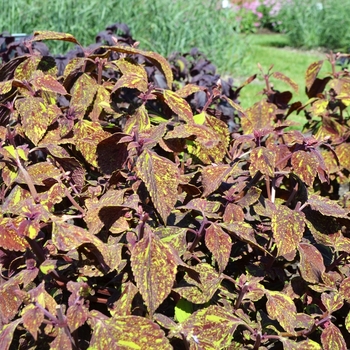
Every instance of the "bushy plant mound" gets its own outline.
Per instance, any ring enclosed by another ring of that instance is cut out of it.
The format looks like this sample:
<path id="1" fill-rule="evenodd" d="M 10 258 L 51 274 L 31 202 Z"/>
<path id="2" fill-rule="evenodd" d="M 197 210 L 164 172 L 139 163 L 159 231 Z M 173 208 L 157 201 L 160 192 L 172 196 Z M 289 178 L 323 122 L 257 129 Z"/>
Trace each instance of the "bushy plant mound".
<path id="1" fill-rule="evenodd" d="M 37 32 L 25 45 L 24 54 L 11 58 L 0 67 L 0 142 L 1 189 L 0 244 L 1 248 L 0 323 L 0 348 L 87 349 L 269 349 L 346 349 L 349 345 L 350 246 L 348 186 L 349 164 L 349 120 L 346 110 L 349 101 L 349 77 L 347 71 L 335 72 L 336 57 L 330 56 L 333 71 L 325 78 L 317 77 L 323 61 L 313 63 L 306 72 L 308 104 L 291 103 L 292 92 L 278 92 L 271 87 L 270 77 L 283 80 L 295 91 L 299 87 L 282 73 L 269 71 L 263 74 L 266 84 L 263 100 L 244 111 L 235 100 L 241 88 L 234 90 L 228 82 L 209 80 L 214 67 L 197 53 L 172 57 L 171 64 L 157 53 L 139 50 L 136 43 L 119 40 L 109 32 L 96 48 L 82 49 L 61 68 L 39 42 L 46 40 L 59 40 L 79 44 L 73 35 L 53 32 Z M 292 113 L 304 111 L 308 119 L 306 134 L 290 129 Z"/>

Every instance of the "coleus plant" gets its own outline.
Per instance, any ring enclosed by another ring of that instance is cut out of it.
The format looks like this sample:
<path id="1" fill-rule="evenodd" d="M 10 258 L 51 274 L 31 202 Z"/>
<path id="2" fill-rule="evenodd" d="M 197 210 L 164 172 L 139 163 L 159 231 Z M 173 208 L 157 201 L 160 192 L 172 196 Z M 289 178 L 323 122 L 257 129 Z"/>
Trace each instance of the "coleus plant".
<path id="1" fill-rule="evenodd" d="M 114 40 L 106 45 L 98 45 L 97 51 L 80 48 L 84 55 L 70 59 L 60 75 L 55 59 L 32 49 L 35 43 L 45 40 L 62 40 L 80 45 L 71 34 L 42 31 L 26 42 L 28 52 L 13 58 L 0 66 L 0 162 L 1 176 L 0 257 L 1 265 L 0 306 L 0 348 L 114 349 L 345 349 L 350 346 L 348 332 L 350 328 L 349 210 L 348 191 L 341 193 L 348 181 L 349 120 L 346 111 L 350 94 L 348 73 L 335 71 L 336 56 L 330 55 L 332 71 L 325 79 L 318 76 L 323 61 L 312 64 L 306 72 L 306 93 L 310 99 L 307 104 L 290 103 L 293 93 L 272 88 L 272 79 L 284 80 L 295 91 L 299 87 L 283 73 L 260 70 L 267 84 L 262 100 L 246 110 L 224 92 L 220 81 L 209 87 L 174 80 L 171 63 L 156 53 L 139 50 L 136 43 Z M 235 110 L 235 119 L 239 127 L 230 132 L 229 125 L 215 114 L 218 101 L 224 101 Z M 304 111 L 308 119 L 305 133 L 290 128 L 292 115 Z M 192 95 L 202 91 L 207 95 L 204 105 L 193 104 Z"/>

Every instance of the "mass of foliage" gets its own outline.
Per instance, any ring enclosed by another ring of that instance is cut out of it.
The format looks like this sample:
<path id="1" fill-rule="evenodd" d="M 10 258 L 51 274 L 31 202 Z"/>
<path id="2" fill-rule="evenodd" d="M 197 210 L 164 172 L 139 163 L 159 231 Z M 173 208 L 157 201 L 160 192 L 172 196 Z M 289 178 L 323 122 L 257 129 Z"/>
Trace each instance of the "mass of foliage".
<path id="1" fill-rule="evenodd" d="M 71 34 L 40 31 L 23 43 L 8 42 L 2 56 L 0 71 L 0 349 L 214 349 L 345 349 L 350 347 L 350 218 L 349 214 L 350 128 L 347 107 L 350 103 L 350 78 L 348 70 L 336 70 L 337 55 L 328 55 L 331 71 L 326 77 L 318 76 L 324 61 L 314 62 L 305 72 L 308 103 L 292 102 L 292 92 L 274 90 L 272 80 L 283 80 L 296 92 L 299 87 L 283 73 L 260 69 L 266 84 L 261 101 L 243 111 L 237 99 L 242 88 L 254 80 L 254 75 L 239 88 L 221 79 L 212 64 L 196 49 L 186 54 L 175 54 L 167 60 L 155 52 L 140 50 L 124 25 L 114 24 L 98 35 L 96 44 L 84 49 Z M 77 47 L 65 55 L 52 57 L 43 41 L 57 40 L 75 43 Z M 307 120 L 303 133 L 290 127 L 295 113 L 305 113 Z"/>

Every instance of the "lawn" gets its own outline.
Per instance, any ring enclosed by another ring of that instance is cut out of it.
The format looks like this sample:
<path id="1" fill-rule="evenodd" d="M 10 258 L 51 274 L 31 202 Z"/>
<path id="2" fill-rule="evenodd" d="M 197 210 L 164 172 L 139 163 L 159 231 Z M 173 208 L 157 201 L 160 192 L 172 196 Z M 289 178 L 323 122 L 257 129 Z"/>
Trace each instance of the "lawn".
<path id="1" fill-rule="evenodd" d="M 294 94 L 293 101 L 299 100 L 303 102 L 307 102 L 307 97 L 305 93 L 305 74 L 306 70 L 311 63 L 326 58 L 326 53 L 316 50 L 308 51 L 295 49 L 288 46 L 288 39 L 282 34 L 251 34 L 241 38 L 247 42 L 248 48 L 248 52 L 239 69 L 235 70 L 233 74 L 236 86 L 244 82 L 250 76 L 256 73 L 258 74 L 257 78 L 249 85 L 242 89 L 240 99 L 242 105 L 245 109 L 261 99 L 260 93 L 265 86 L 264 80 L 261 73 L 256 65 L 260 62 L 265 74 L 269 68 L 273 63 L 273 71 L 278 71 L 288 76 L 298 84 L 300 93 Z M 281 91 L 285 89 L 292 90 L 288 85 L 278 80 L 271 78 L 275 88 Z M 327 62 L 320 73 L 326 73 L 331 68 Z"/>

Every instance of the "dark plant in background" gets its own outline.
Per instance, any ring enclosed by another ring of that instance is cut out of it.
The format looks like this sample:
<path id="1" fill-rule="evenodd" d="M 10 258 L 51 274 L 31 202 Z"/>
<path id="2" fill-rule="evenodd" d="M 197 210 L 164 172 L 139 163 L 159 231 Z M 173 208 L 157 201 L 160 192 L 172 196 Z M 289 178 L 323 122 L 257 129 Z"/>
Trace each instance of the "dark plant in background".
<path id="1" fill-rule="evenodd" d="M 134 41 L 114 37 L 113 30 L 124 29 L 117 25 L 98 36 L 98 45 L 84 49 L 72 35 L 54 32 L 36 32 L 31 40 L 24 42 L 27 52 L 0 65 L 0 205 L 1 284 L 0 289 L 0 348 L 37 348 L 43 344 L 49 349 L 222 349 L 226 348 L 345 349 L 349 346 L 349 270 L 350 232 L 348 190 L 349 119 L 346 112 L 349 101 L 349 79 L 347 71 L 336 72 L 336 56 L 329 56 L 332 72 L 324 78 L 317 76 L 324 62 L 315 62 L 306 72 L 308 104 L 290 103 L 293 92 L 273 90 L 270 77 L 284 81 L 296 92 L 299 87 L 283 73 L 260 70 L 266 84 L 262 100 L 244 111 L 236 101 L 240 89 L 220 80 L 210 62 L 196 50 L 184 55 L 174 55 L 169 62 L 157 53 L 139 49 Z M 33 44 L 45 40 L 67 41 L 78 45 L 77 53 L 59 68 L 54 57 L 35 49 Z M 289 129 L 293 113 L 305 112 L 308 118 L 305 133 Z M 223 106 L 234 111 L 230 133 Z M 245 84 L 255 80 L 253 75 Z"/>

